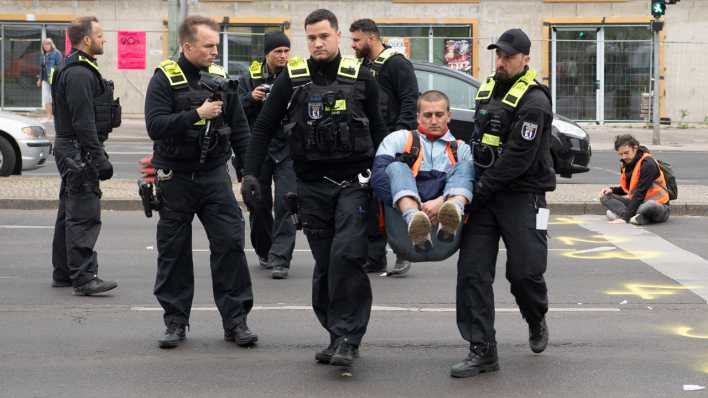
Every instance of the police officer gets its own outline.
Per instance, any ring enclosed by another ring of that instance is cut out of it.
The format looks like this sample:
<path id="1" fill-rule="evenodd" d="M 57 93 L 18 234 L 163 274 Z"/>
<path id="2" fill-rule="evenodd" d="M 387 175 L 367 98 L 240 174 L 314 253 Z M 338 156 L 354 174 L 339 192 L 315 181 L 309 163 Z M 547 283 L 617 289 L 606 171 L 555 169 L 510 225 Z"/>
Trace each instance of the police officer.
<path id="1" fill-rule="evenodd" d="M 372 19 L 361 19 L 351 23 L 350 30 L 352 41 L 352 46 L 358 58 L 362 59 L 365 64 L 373 70 L 380 88 L 380 108 L 386 127 L 387 133 L 399 130 L 413 130 L 417 127 L 416 106 L 419 91 L 413 66 L 404 55 L 383 44 L 378 27 Z M 370 209 L 368 231 L 368 256 L 365 268 L 367 272 L 381 272 L 386 270 L 386 237 L 379 229 L 379 214 L 378 201 L 374 196 Z M 404 275 L 410 268 L 411 262 L 397 255 L 396 262 L 389 275 Z"/>
<path id="2" fill-rule="evenodd" d="M 120 111 L 118 103 L 113 98 L 113 83 L 103 79 L 95 57 L 102 54 L 105 41 L 102 28 L 94 16 L 86 16 L 75 20 L 68 28 L 68 35 L 74 50 L 65 60 L 65 66 L 55 73 L 53 80 L 53 96 L 56 135 L 54 155 L 61 178 L 59 207 L 54 231 L 52 259 L 54 269 L 52 287 L 73 287 L 76 295 L 91 295 L 108 291 L 117 287 L 117 282 L 105 281 L 97 277 L 98 266 L 97 253 L 93 250 L 101 228 L 99 180 L 106 180 L 112 177 L 113 169 L 103 145 L 110 131 L 120 124 Z"/>
<path id="3" fill-rule="evenodd" d="M 523 317 L 529 325 L 529 345 L 534 354 L 545 350 L 548 340 L 548 329 L 544 318 L 548 308 L 547 288 L 543 277 L 547 260 L 547 232 L 548 212 L 544 193 L 555 189 L 555 176 L 550 150 L 552 111 L 549 90 L 535 80 L 536 72 L 528 67 L 531 43 L 527 35 L 519 29 L 512 29 L 505 32 L 496 43 L 487 47 L 496 50 L 496 73 L 484 82 L 477 93 L 475 125 L 471 140 L 478 179 L 476 183 L 468 223 L 463 227 L 458 264 L 457 293 L 457 323 L 462 336 L 471 345 L 467 359 L 451 367 L 451 377 L 470 377 L 480 373 L 499 370 L 494 325 L 494 300 L 492 287 L 500 237 L 504 240 L 507 251 L 506 276 Z"/>
<path id="4" fill-rule="evenodd" d="M 222 68 L 212 64 L 218 53 L 219 27 L 212 19 L 194 15 L 186 18 L 180 26 L 178 33 L 182 51 L 178 61 L 166 60 L 160 64 L 150 82 L 146 93 L 145 112 L 148 133 L 154 144 L 152 163 L 157 170 L 158 186 L 162 200 L 157 228 L 158 263 L 154 293 L 164 310 L 165 334 L 158 340 L 161 348 L 177 347 L 185 337 L 185 329 L 188 325 L 194 289 L 191 222 L 195 215 L 199 217 L 207 234 L 211 251 L 210 260 L 214 298 L 222 319 L 225 340 L 235 342 L 240 346 L 253 345 L 258 337 L 247 327 L 246 318 L 253 304 L 251 281 L 244 252 L 244 221 L 232 189 L 232 183 L 226 167 L 232 148 L 243 156 L 248 140 L 248 125 L 235 88 L 223 86 L 225 74 Z M 201 83 L 209 79 L 208 86 L 215 87 L 212 80 L 221 78 L 222 101 Z"/>
<path id="5" fill-rule="evenodd" d="M 296 192 L 296 179 L 286 140 L 282 128 L 278 129 L 269 146 L 268 155 L 263 164 L 259 178 L 262 186 L 261 191 L 265 196 L 255 209 L 250 209 L 251 242 L 259 258 L 261 267 L 272 270 L 272 279 L 286 279 L 295 245 L 296 228 L 289 219 L 285 198 L 286 192 Z M 251 127 L 253 126 L 273 83 L 288 62 L 290 50 L 290 40 L 282 31 L 275 31 L 264 34 L 264 46 L 265 58 L 264 62 L 254 61 L 249 69 L 249 74 L 241 77 L 239 87 L 239 96 Z M 271 181 L 275 182 L 275 221 L 272 217 L 273 201 L 271 195 Z M 234 168 L 242 167 L 239 163 L 235 162 Z"/>
<path id="6" fill-rule="evenodd" d="M 314 357 L 319 362 L 345 366 L 351 365 L 367 327 L 372 301 L 371 285 L 363 267 L 366 256 L 366 215 L 370 192 L 366 179 L 376 146 L 385 132 L 378 110 L 378 87 L 369 70 L 354 59 L 341 57 L 339 50 L 341 37 L 336 16 L 329 10 L 320 9 L 312 12 L 305 18 L 305 33 L 311 57 L 307 60 L 290 59 L 286 72 L 279 76 L 256 122 L 246 158 L 246 173 L 242 186 L 243 199 L 252 206 L 262 199 L 257 176 L 269 142 L 283 119 L 298 182 L 299 215 L 315 261 L 313 276 L 313 308 L 320 322 L 330 335 L 330 345 Z"/>

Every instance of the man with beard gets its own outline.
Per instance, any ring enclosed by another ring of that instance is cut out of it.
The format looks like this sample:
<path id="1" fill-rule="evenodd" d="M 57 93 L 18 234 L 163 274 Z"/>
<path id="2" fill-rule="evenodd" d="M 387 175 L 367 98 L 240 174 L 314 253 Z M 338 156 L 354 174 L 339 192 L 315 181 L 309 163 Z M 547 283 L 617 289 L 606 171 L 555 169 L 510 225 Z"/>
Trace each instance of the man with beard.
<path id="1" fill-rule="evenodd" d="M 358 355 L 358 348 L 367 329 L 372 303 L 372 293 L 369 278 L 362 268 L 366 258 L 366 217 L 370 194 L 368 179 L 375 149 L 386 132 L 378 110 L 378 87 L 369 70 L 355 59 L 342 57 L 339 50 L 341 37 L 336 16 L 330 10 L 318 9 L 307 16 L 304 24 L 310 59 L 293 58 L 288 62 L 287 73 L 280 74 L 254 126 L 246 158 L 246 173 L 242 185 L 242 195 L 247 205 L 252 207 L 262 200 L 257 177 L 271 139 L 283 119 L 297 180 L 299 216 L 315 261 L 312 292 L 313 308 L 318 319 L 329 335 L 329 346 L 314 355 L 317 362 L 349 367 Z"/>
<path id="2" fill-rule="evenodd" d="M 255 208 L 249 209 L 251 232 L 251 242 L 259 258 L 260 267 L 271 270 L 272 279 L 283 279 L 287 278 L 295 242 L 296 229 L 288 217 L 285 194 L 296 191 L 296 179 L 285 136 L 282 128 L 278 128 L 268 148 L 268 155 L 263 164 L 259 178 L 262 186 L 263 199 Z M 253 61 L 248 73 L 242 76 L 239 83 L 239 97 L 252 129 L 274 82 L 287 64 L 290 52 L 290 40 L 282 31 L 275 31 L 264 34 L 264 46 L 265 58 L 264 62 Z M 271 181 L 275 182 L 275 220 L 272 213 L 273 207 L 273 199 L 271 195 Z M 242 159 L 234 158 L 234 167 L 240 172 Z"/>
<path id="3" fill-rule="evenodd" d="M 548 308 L 547 288 L 543 277 L 547 260 L 547 227 L 549 214 L 544 193 L 555 189 L 555 175 L 550 149 L 551 127 L 553 117 L 549 90 L 535 80 L 536 72 L 528 67 L 531 43 L 527 35 L 519 29 L 511 29 L 502 34 L 497 42 L 487 47 L 496 50 L 496 73 L 484 82 L 477 93 L 474 130 L 470 138 L 477 177 L 468 222 L 463 228 L 458 263 L 457 292 L 457 323 L 462 336 L 470 345 L 469 353 L 465 360 L 451 367 L 451 377 L 469 377 L 499 369 L 494 326 L 494 298 L 492 286 L 494 280 L 500 237 L 504 241 L 507 251 L 506 275 L 521 313 L 529 327 L 529 345 L 534 354 L 544 351 L 548 342 L 548 330 L 545 319 Z"/>
<path id="4" fill-rule="evenodd" d="M 416 119 L 416 102 L 419 94 L 417 82 L 413 66 L 403 55 L 384 45 L 381 39 L 379 29 L 372 19 L 361 19 L 354 22 L 350 27 L 352 41 L 351 45 L 359 59 L 373 71 L 380 88 L 380 95 L 379 100 L 381 113 L 385 124 L 387 133 L 400 130 L 414 130 L 417 124 Z M 382 272 L 386 270 L 387 263 L 386 256 L 386 237 L 379 229 L 378 217 L 379 213 L 378 200 L 373 196 L 368 219 L 368 254 L 365 268 L 366 272 Z M 404 275 L 410 268 L 411 262 L 397 255 L 395 264 L 389 275 Z"/>
<path id="5" fill-rule="evenodd" d="M 98 269 L 97 253 L 93 250 L 101 228 L 99 180 L 106 180 L 112 177 L 113 169 L 103 144 L 112 128 L 120 125 L 120 106 L 113 100 L 113 83 L 103 79 L 95 57 L 102 54 L 105 41 L 102 28 L 94 16 L 82 17 L 71 23 L 67 30 L 74 51 L 65 59 L 65 66 L 55 73 L 52 85 L 56 134 L 54 154 L 61 177 L 60 197 L 53 242 L 52 261 L 54 269 L 52 287 L 73 287 L 76 295 L 93 295 L 117 288 L 117 282 L 100 280 L 97 275 Z"/>

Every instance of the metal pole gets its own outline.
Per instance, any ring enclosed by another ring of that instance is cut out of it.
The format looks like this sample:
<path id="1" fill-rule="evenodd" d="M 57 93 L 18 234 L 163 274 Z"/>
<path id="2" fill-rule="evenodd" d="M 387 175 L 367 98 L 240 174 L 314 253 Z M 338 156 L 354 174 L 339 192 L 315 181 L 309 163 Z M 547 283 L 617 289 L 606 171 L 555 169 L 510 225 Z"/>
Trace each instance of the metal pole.
<path id="1" fill-rule="evenodd" d="M 660 136 L 660 116 L 659 109 L 660 87 L 659 42 L 659 29 L 653 29 L 654 45 L 654 56 L 653 63 L 654 75 L 652 115 L 653 115 L 653 124 L 652 145 L 660 145 L 661 141 Z"/>
<path id="2" fill-rule="evenodd" d="M 180 4 L 180 0 L 168 0 L 168 51 L 169 57 L 174 58 L 179 52 L 178 40 L 177 35 L 177 29 L 179 22 Z"/>

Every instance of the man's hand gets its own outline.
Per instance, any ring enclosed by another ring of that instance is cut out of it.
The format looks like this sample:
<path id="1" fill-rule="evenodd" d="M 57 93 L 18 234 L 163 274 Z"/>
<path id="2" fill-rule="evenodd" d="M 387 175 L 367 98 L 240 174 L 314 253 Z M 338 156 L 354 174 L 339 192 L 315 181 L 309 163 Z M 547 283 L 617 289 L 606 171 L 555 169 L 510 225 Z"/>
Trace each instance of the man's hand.
<path id="1" fill-rule="evenodd" d="M 599 197 L 601 198 L 606 195 L 612 192 L 612 188 L 610 187 L 604 187 L 600 192 Z"/>
<path id="2" fill-rule="evenodd" d="M 627 222 L 624 219 L 620 218 L 608 222 L 608 224 L 624 224 Z"/>
<path id="3" fill-rule="evenodd" d="M 253 100 L 258 102 L 263 101 L 265 100 L 266 96 L 266 91 L 263 86 L 258 85 L 251 93 L 251 96 Z"/>
<path id="4" fill-rule="evenodd" d="M 437 217 L 438 212 L 444 201 L 443 196 L 438 197 L 438 198 L 422 203 L 421 209 L 429 218 L 431 223 L 438 224 Z"/>
<path id="5" fill-rule="evenodd" d="M 244 202 L 249 210 L 249 211 L 253 211 L 261 200 L 262 198 L 261 193 L 260 184 L 258 180 L 255 176 L 251 175 L 245 175 L 241 184 L 241 192 Z"/>
<path id="6" fill-rule="evenodd" d="M 223 101 L 210 101 L 208 98 L 196 111 L 201 119 L 205 119 L 210 120 L 215 118 L 221 115 L 223 106 Z"/>
<path id="7" fill-rule="evenodd" d="M 102 181 L 112 178 L 114 170 L 112 165 L 108 159 L 107 159 L 96 166 L 96 170 L 98 175 L 98 179 Z"/>

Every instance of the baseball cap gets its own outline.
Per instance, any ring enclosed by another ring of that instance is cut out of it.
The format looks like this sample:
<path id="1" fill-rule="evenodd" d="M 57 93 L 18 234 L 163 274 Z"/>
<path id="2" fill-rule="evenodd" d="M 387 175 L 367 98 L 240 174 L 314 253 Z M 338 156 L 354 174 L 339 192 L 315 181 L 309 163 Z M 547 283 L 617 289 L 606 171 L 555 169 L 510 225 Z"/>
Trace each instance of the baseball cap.
<path id="1" fill-rule="evenodd" d="M 529 37 L 520 29 L 516 28 L 505 31 L 494 44 L 490 44 L 487 48 L 488 50 L 497 49 L 497 48 L 503 51 L 509 55 L 514 55 L 518 53 L 529 54 L 530 52 L 531 43 Z"/>

